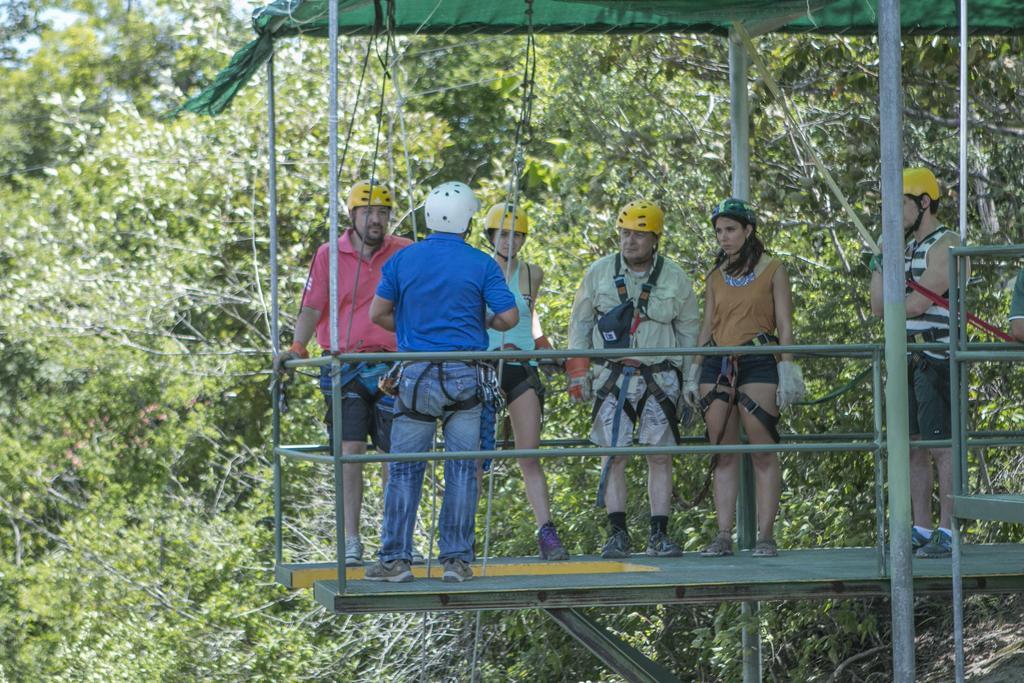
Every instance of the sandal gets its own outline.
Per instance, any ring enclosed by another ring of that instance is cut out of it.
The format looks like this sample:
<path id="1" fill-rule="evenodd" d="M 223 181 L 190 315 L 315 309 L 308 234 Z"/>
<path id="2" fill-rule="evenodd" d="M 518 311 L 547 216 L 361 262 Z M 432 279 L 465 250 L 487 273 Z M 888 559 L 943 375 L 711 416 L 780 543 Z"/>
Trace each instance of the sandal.
<path id="1" fill-rule="evenodd" d="M 778 555 L 777 544 L 773 538 L 762 539 L 758 540 L 752 552 L 752 557 L 774 557 Z"/>
<path id="2" fill-rule="evenodd" d="M 709 545 L 700 552 L 701 557 L 720 557 L 733 555 L 731 535 L 727 534 L 719 534 Z"/>

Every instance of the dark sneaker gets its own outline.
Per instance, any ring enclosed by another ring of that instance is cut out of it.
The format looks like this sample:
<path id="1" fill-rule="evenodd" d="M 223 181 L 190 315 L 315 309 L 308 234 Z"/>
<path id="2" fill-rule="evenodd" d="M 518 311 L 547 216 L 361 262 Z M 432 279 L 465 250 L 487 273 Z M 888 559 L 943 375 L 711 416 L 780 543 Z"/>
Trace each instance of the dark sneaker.
<path id="1" fill-rule="evenodd" d="M 361 566 L 363 563 L 363 545 L 358 537 L 351 536 L 346 538 L 345 545 L 345 562 L 346 566 Z"/>
<path id="2" fill-rule="evenodd" d="M 776 541 L 772 538 L 759 538 L 752 552 L 752 557 L 776 557 L 778 553 Z"/>
<path id="3" fill-rule="evenodd" d="M 463 560 L 456 558 L 443 561 L 444 569 L 442 577 L 442 581 L 446 582 L 459 583 L 470 579 L 474 576 L 472 570 L 469 564 Z"/>
<path id="4" fill-rule="evenodd" d="M 679 545 L 675 543 L 664 533 L 660 531 L 655 531 L 650 534 L 646 550 L 646 554 L 650 556 L 665 557 L 678 557 L 683 554 Z"/>
<path id="5" fill-rule="evenodd" d="M 915 552 L 927 545 L 930 539 L 925 537 L 923 534 L 918 531 L 916 527 L 912 527 L 911 539 L 912 541 L 912 552 L 917 553 Z"/>
<path id="6" fill-rule="evenodd" d="M 716 557 L 729 556 L 733 555 L 731 535 L 719 534 L 709 545 L 700 552 L 701 557 Z"/>
<path id="7" fill-rule="evenodd" d="M 421 565 L 425 564 L 425 558 L 423 554 L 416 550 L 412 550 L 412 559 L 411 563 L 414 565 Z"/>
<path id="8" fill-rule="evenodd" d="M 928 543 L 917 551 L 915 556 L 919 558 L 936 559 L 947 558 L 951 556 L 951 550 L 952 540 L 951 535 L 940 529 L 935 529 Z"/>
<path id="9" fill-rule="evenodd" d="M 551 522 L 547 522 L 538 531 L 537 535 L 540 557 L 545 560 L 554 561 L 561 561 L 568 560 L 569 556 L 562 544 L 558 535 L 556 528 Z"/>
<path id="10" fill-rule="evenodd" d="M 374 564 L 367 568 L 365 572 L 365 579 L 371 581 L 402 582 L 413 581 L 413 576 L 409 561 L 399 559 L 394 561 L 386 562 L 379 560 Z"/>
<path id="11" fill-rule="evenodd" d="M 627 530 L 620 530 L 611 534 L 602 549 L 601 556 L 607 559 L 616 559 L 625 558 L 630 556 L 630 538 Z"/>

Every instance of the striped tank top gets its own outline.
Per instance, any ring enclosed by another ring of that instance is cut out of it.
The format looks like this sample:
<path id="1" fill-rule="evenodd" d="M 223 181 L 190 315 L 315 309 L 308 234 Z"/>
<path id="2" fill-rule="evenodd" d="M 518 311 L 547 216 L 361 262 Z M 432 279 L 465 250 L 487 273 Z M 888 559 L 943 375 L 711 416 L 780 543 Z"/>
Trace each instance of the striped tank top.
<path id="1" fill-rule="evenodd" d="M 908 242 L 904 256 L 906 278 L 918 283 L 927 266 L 927 254 L 931 247 L 945 235 L 951 233 L 948 229 L 941 226 L 925 237 L 919 244 L 915 239 Z M 906 328 L 908 335 L 934 329 L 940 330 L 946 333 L 938 337 L 933 341 L 940 343 L 949 343 L 949 314 L 948 310 L 933 303 L 923 314 L 913 318 L 908 317 L 906 321 Z M 928 351 L 927 355 L 936 358 L 948 358 L 948 353 L 936 353 Z M 943 297 L 948 296 L 948 291 L 939 293 Z M 909 295 L 913 290 L 907 287 L 906 291 Z"/>

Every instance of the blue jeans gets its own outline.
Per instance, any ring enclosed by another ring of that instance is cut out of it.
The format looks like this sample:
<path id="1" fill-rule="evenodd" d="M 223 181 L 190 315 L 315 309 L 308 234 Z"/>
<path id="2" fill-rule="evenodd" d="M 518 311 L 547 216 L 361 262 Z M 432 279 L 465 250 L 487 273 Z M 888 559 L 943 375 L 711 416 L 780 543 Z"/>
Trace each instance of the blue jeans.
<path id="1" fill-rule="evenodd" d="M 460 361 L 435 364 L 422 362 L 408 365 L 403 371 L 399 389 L 399 401 L 413 411 L 436 418 L 432 422 L 396 414 L 391 431 L 391 453 L 429 452 L 436 431 L 436 419 L 443 421 L 445 448 L 448 452 L 478 450 L 480 445 L 480 403 L 467 410 L 445 410 L 454 402 L 469 399 L 477 395 L 477 369 Z M 477 501 L 476 464 L 475 460 L 445 460 L 444 465 L 445 486 L 439 520 L 439 558 L 472 561 Z M 399 559 L 411 561 L 413 530 L 421 496 L 426 462 L 390 462 L 388 482 L 385 489 L 380 560 L 387 562 Z"/>

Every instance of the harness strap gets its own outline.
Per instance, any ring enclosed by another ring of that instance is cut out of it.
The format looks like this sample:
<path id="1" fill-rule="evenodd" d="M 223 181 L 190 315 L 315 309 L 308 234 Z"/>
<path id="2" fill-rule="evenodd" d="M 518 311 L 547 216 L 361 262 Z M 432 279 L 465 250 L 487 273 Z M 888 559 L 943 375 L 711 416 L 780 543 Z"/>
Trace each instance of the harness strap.
<path id="1" fill-rule="evenodd" d="M 780 443 L 780 437 L 777 428 L 779 420 L 778 416 L 772 415 L 765 410 L 754 400 L 745 393 L 737 391 L 737 400 L 739 405 L 743 407 L 759 421 L 768 431 L 775 443 Z"/>

